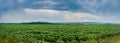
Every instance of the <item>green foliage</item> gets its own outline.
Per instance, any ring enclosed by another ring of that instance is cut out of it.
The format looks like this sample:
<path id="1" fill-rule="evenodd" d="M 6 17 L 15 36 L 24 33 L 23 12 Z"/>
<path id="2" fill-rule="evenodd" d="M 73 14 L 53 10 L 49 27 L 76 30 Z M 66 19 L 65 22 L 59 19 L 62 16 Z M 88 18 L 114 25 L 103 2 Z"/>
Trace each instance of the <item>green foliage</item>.
<path id="1" fill-rule="evenodd" d="M 55 42 L 58 43 L 64 43 L 64 41 L 59 39 Z"/>
<path id="2" fill-rule="evenodd" d="M 108 37 L 112 37 L 115 36 L 120 35 L 120 25 L 118 24 L 73 24 L 75 25 L 69 24 L 0 24 L 0 37 L 1 35 L 2 39 L 6 39 L 6 38 L 13 42 L 13 43 L 17 42 L 28 43 L 50 43 L 48 42 L 53 43 L 77 43 L 82 41 L 91 40 L 91 39 L 94 40 L 99 39 L 103 39 Z M 1 39 L 0 40 L 2 43 Z"/>
<path id="3" fill-rule="evenodd" d="M 74 40 L 72 40 L 71 43 L 78 43 L 78 41 Z"/>

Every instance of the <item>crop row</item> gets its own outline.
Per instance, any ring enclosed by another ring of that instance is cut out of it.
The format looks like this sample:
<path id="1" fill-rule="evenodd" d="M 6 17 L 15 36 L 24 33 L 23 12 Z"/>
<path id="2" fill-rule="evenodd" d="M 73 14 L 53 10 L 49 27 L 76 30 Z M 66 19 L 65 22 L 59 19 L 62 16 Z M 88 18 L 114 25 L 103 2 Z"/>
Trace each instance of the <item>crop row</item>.
<path id="1" fill-rule="evenodd" d="M 0 34 L 3 38 L 7 38 L 11 40 L 12 41 L 15 39 L 19 42 L 32 43 L 34 41 L 38 42 L 41 41 L 39 42 L 45 41 L 43 42 L 58 43 L 65 43 L 63 42 L 68 43 L 70 43 L 72 41 L 76 41 L 74 42 L 80 43 L 81 41 L 92 40 L 96 40 L 97 43 L 99 43 L 99 39 L 103 39 L 108 37 L 112 37 L 115 36 L 120 35 L 120 25 L 116 24 L 41 24 L 43 25 L 39 24 L 1 24 L 0 27 Z"/>

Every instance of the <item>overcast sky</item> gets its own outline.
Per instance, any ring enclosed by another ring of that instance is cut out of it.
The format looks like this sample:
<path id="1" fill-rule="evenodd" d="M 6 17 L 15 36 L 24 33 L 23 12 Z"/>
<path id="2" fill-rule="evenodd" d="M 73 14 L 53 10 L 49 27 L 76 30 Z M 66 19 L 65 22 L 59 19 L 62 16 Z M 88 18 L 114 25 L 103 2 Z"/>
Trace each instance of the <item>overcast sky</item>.
<path id="1" fill-rule="evenodd" d="M 120 23 L 120 0 L 0 0 L 0 23 L 14 23 L 25 22 L 40 21 L 55 22 L 105 22 Z"/>

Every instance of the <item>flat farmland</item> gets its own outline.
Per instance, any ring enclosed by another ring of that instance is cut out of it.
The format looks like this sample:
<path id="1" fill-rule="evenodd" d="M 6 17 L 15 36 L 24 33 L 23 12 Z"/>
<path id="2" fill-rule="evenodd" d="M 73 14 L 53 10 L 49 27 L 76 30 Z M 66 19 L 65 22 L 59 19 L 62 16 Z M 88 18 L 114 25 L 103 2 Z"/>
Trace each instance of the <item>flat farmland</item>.
<path id="1" fill-rule="evenodd" d="M 119 36 L 120 34 L 120 25 L 118 24 L 0 24 L 0 43 L 81 43 L 89 40 L 93 40 L 95 41 L 91 43 L 103 43 L 101 42 L 102 38 L 104 41 L 104 39 L 116 36 Z"/>

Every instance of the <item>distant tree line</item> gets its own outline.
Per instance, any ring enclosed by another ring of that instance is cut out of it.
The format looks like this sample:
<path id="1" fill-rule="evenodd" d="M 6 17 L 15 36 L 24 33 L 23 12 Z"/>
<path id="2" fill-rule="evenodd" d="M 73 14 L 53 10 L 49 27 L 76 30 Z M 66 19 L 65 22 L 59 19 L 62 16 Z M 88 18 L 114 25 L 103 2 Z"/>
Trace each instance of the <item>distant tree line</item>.
<path id="1" fill-rule="evenodd" d="M 24 23 L 20 23 L 23 24 L 52 24 L 48 22 L 22 22 Z"/>

